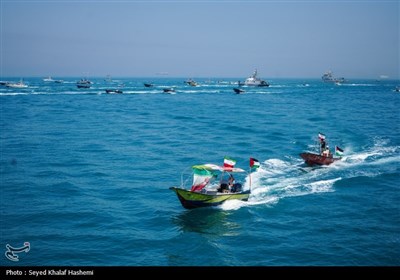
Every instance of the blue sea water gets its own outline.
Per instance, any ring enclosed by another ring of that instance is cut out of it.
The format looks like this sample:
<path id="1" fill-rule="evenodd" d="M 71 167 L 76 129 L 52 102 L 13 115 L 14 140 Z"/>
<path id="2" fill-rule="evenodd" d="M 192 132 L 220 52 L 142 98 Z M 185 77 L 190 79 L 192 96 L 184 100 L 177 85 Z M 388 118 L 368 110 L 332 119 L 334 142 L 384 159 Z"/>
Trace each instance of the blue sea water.
<path id="1" fill-rule="evenodd" d="M 235 94 L 232 90 L 237 79 L 197 79 L 198 87 L 186 86 L 184 78 L 118 78 L 111 83 L 101 78 L 94 79 L 90 89 L 78 89 L 74 78 L 64 78 L 61 84 L 44 82 L 38 78 L 24 79 L 30 87 L 23 89 L 11 89 L 0 85 L 1 205 L 0 265 L 34 266 L 45 265 L 79 266 L 400 266 L 400 94 L 394 91 L 399 81 L 352 80 L 342 85 L 327 84 L 319 80 L 271 79 L 269 88 L 245 88 L 244 94 Z M 262 162 L 259 170 L 242 178 L 245 187 L 253 190 L 248 202 L 229 201 L 219 207 L 185 210 L 169 187 L 180 186 L 183 172 L 196 164 L 209 163 L 222 164 L 225 155 L 237 160 L 236 166 L 248 170 L 250 156 Z M 345 151 L 343 159 L 327 167 L 313 168 L 306 166 L 299 156 L 301 152 L 313 149 L 319 132 L 324 133 L 332 149 L 336 144 Z M 6 245 L 21 247 L 26 242 L 30 242 L 30 250 L 19 254 L 19 262 L 13 262 L 5 257 Z M 114 88 L 122 84 L 123 94 L 105 94 L 105 88 Z M 175 94 L 164 94 L 162 88 L 176 87 Z M 143 82 L 153 82 L 154 88 L 144 88 Z"/>

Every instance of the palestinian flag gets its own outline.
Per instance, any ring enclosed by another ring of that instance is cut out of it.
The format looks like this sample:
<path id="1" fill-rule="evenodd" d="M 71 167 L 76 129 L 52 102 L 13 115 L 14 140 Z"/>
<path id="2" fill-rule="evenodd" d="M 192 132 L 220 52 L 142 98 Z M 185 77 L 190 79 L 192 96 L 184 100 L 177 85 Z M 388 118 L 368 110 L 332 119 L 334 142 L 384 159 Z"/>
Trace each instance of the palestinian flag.
<path id="1" fill-rule="evenodd" d="M 252 169 L 256 169 L 260 167 L 260 163 L 257 159 L 253 158 L 250 158 L 250 168 Z"/>
<path id="2" fill-rule="evenodd" d="M 337 146 L 335 146 L 335 155 L 342 157 L 340 156 L 342 156 L 344 152 L 343 149 L 342 149 Z"/>
<path id="3" fill-rule="evenodd" d="M 237 161 L 233 159 L 226 156 L 224 158 L 224 162 L 223 167 L 226 168 L 233 168 L 235 166 L 236 162 Z"/>
<path id="4" fill-rule="evenodd" d="M 318 135 L 319 140 L 325 140 L 326 136 L 324 134 L 320 133 Z"/>

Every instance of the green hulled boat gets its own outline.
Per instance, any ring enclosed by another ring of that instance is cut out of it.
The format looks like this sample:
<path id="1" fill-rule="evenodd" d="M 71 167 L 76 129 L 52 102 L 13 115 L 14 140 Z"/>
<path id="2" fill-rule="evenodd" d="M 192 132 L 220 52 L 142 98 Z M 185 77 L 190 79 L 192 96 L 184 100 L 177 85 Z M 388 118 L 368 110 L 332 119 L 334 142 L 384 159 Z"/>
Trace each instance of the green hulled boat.
<path id="1" fill-rule="evenodd" d="M 187 209 L 191 209 L 195 208 L 213 206 L 217 206 L 228 200 L 236 199 L 239 200 L 247 201 L 250 194 L 250 190 L 233 193 L 230 192 L 226 193 L 220 193 L 216 191 L 196 192 L 176 187 L 169 188 L 174 191 L 178 197 L 183 207 Z"/>
<path id="2" fill-rule="evenodd" d="M 251 191 L 242 189 L 242 183 L 236 183 L 232 173 L 245 172 L 244 169 L 232 167 L 234 165 L 224 164 L 224 166 L 220 166 L 213 164 L 205 164 L 203 165 L 198 165 L 192 166 L 193 174 L 193 181 L 190 190 L 184 187 L 185 184 L 182 177 L 182 182 L 181 187 L 170 187 L 171 190 L 175 192 L 179 200 L 184 208 L 189 209 L 212 206 L 218 206 L 228 200 L 237 200 L 248 201 Z M 224 159 L 229 162 L 230 159 Z"/>

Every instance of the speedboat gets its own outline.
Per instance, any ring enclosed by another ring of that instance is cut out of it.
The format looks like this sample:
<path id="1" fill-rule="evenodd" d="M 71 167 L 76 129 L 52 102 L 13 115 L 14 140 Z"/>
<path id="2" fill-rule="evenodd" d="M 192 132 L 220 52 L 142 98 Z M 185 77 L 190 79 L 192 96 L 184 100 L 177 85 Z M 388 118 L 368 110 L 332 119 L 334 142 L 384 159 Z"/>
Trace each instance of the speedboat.
<path id="1" fill-rule="evenodd" d="M 164 88 L 163 91 L 165 93 L 174 93 L 175 91 L 175 89 L 173 88 Z"/>
<path id="2" fill-rule="evenodd" d="M 329 165 L 336 161 L 340 160 L 341 158 L 336 157 L 324 156 L 320 154 L 312 153 L 308 152 L 305 152 L 300 154 L 300 155 L 305 161 L 305 163 L 311 166 L 320 165 Z"/>
<path id="3" fill-rule="evenodd" d="M 244 85 L 251 86 L 264 87 L 268 87 L 269 85 L 266 81 L 261 79 L 257 77 L 257 70 L 256 68 L 252 75 L 245 80 Z"/>
<path id="4" fill-rule="evenodd" d="M 343 156 L 343 151 L 340 147 L 336 146 L 335 147 L 335 155 L 336 157 L 330 152 L 329 147 L 324 134 L 320 133 L 318 134 L 319 144 L 319 153 L 315 152 L 306 152 L 300 153 L 300 157 L 304 159 L 305 163 L 311 166 L 320 165 L 329 165 L 336 161 L 341 160 L 342 154 Z"/>
<path id="5" fill-rule="evenodd" d="M 233 88 L 234 92 L 238 94 L 246 92 L 245 91 L 245 90 L 238 88 Z"/>
<path id="6" fill-rule="evenodd" d="M 150 83 L 144 83 L 144 86 L 147 87 L 153 87 L 154 85 Z"/>

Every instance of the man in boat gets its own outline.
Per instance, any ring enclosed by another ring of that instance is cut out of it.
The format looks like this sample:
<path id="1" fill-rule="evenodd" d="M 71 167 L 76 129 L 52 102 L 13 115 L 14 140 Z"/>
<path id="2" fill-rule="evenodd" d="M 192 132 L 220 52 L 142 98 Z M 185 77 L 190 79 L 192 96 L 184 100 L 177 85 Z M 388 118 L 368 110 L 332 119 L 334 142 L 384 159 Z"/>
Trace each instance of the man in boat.
<path id="1" fill-rule="evenodd" d="M 223 193 L 227 193 L 231 192 L 231 190 L 235 184 L 235 180 L 232 174 L 230 174 L 228 179 L 225 179 L 221 180 L 219 188 L 218 187 L 217 191 Z"/>
<path id="2" fill-rule="evenodd" d="M 330 152 L 329 146 L 326 146 L 326 147 L 323 151 L 321 155 L 327 157 L 332 157 L 332 154 Z"/>
<path id="3" fill-rule="evenodd" d="M 332 153 L 331 155 L 330 150 L 328 144 L 325 139 L 325 137 L 320 137 L 320 155 L 326 157 L 332 157 Z"/>
<path id="4" fill-rule="evenodd" d="M 232 174 L 230 174 L 228 179 L 223 179 L 220 184 L 219 188 L 217 190 L 218 192 L 223 193 L 234 193 L 241 192 L 242 190 L 242 185 L 241 183 L 237 183 L 236 184 L 235 179 Z"/>
<path id="5" fill-rule="evenodd" d="M 325 152 L 327 144 L 325 140 L 326 139 L 320 139 L 320 151 L 321 155 Z"/>

